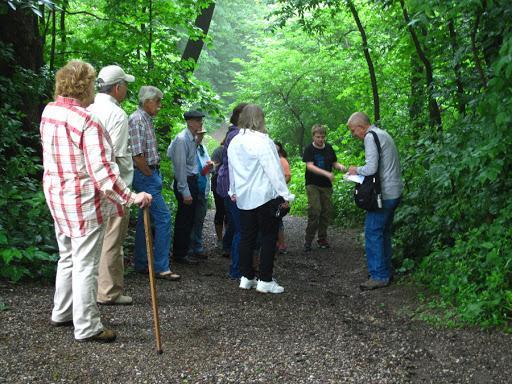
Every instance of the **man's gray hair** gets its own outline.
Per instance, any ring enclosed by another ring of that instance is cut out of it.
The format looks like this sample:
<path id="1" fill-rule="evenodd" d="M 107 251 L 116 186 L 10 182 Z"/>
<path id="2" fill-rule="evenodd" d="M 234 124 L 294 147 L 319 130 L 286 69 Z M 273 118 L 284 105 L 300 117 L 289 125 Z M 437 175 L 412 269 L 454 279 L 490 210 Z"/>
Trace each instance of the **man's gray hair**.
<path id="1" fill-rule="evenodd" d="M 119 80 L 119 81 L 113 84 L 107 84 L 107 85 L 100 81 L 97 81 L 97 92 L 100 93 L 111 94 L 115 86 L 119 84 L 122 84 L 126 81 L 122 80 Z"/>
<path id="2" fill-rule="evenodd" d="M 371 124 L 371 122 L 367 114 L 366 114 L 362 112 L 354 112 L 349 118 L 347 122 L 347 125 L 360 125 L 364 127 L 372 125 Z"/>
<path id="3" fill-rule="evenodd" d="M 155 99 L 161 100 L 163 97 L 163 93 L 157 87 L 151 86 L 142 86 L 139 91 L 138 99 L 139 101 L 139 106 L 141 106 L 142 107 L 145 101 Z"/>

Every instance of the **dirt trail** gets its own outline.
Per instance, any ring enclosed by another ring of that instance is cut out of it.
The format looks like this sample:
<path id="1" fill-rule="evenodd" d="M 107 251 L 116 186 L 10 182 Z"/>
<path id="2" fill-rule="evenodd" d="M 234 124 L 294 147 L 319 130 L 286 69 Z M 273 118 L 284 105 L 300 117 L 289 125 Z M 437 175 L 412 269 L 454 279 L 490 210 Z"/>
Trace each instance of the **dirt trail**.
<path id="1" fill-rule="evenodd" d="M 100 307 L 104 323 L 118 332 L 118 340 L 110 345 L 75 343 L 70 328 L 50 328 L 48 322 L 52 305 L 53 285 L 49 284 L 0 285 L 0 296 L 11 309 L 0 313 L 0 383 L 507 383 L 512 382 L 512 336 L 470 329 L 462 330 L 438 329 L 414 319 L 412 314 L 417 303 L 414 290 L 400 283 L 377 291 L 361 292 L 357 285 L 367 277 L 359 231 L 330 229 L 331 250 L 314 249 L 308 255 L 301 252 L 305 223 L 303 218 L 287 217 L 285 223 L 290 253 L 278 257 L 274 276 L 285 288 L 285 294 L 271 296 L 241 290 L 226 275 L 229 261 L 215 252 L 211 211 L 204 230 L 211 257 L 201 266 L 177 266 L 176 270 L 184 276 L 179 283 L 158 281 L 163 355 L 156 355 L 151 327 L 150 297 L 147 277 L 133 273 L 126 277 L 127 293 L 133 296 L 135 304 L 129 307 Z"/>

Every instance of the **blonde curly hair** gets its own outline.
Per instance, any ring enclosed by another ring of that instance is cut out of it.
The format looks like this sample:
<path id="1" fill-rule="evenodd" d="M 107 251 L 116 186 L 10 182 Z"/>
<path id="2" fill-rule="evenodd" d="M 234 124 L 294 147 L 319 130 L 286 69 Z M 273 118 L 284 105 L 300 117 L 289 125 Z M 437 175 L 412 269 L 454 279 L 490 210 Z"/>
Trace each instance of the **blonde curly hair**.
<path id="1" fill-rule="evenodd" d="M 63 67 L 57 71 L 55 81 L 55 97 L 60 96 L 73 98 L 78 100 L 83 104 L 86 102 L 91 102 L 94 98 L 94 87 L 96 76 L 96 72 L 92 65 L 86 62 L 79 60 L 71 60 Z"/>

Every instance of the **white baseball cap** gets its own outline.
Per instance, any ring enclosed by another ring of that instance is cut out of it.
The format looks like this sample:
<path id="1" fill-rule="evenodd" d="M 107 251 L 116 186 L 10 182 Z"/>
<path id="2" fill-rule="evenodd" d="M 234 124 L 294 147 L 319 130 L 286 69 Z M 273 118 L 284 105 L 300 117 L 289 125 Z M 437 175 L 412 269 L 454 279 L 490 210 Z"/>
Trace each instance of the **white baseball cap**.
<path id="1" fill-rule="evenodd" d="M 98 75 L 98 83 L 105 85 L 109 85 L 114 84 L 122 80 L 129 82 L 135 82 L 135 77 L 131 75 L 126 74 L 122 68 L 116 65 L 108 65 L 110 66 L 103 67 L 100 71 Z"/>

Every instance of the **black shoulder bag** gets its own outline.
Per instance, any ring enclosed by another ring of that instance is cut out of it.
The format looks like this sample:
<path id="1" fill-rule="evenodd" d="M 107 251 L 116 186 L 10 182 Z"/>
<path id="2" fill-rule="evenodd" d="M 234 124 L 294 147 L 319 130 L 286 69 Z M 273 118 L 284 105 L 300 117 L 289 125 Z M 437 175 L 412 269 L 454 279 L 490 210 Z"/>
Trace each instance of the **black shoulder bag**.
<path id="1" fill-rule="evenodd" d="M 381 150 L 380 142 L 377 135 L 374 131 L 368 131 L 373 135 L 378 151 L 378 165 L 376 173 L 369 176 L 365 176 L 362 184 L 356 184 L 354 192 L 354 200 L 357 206 L 368 211 L 374 211 L 382 207 L 381 192 L 381 187 L 379 174 Z"/>

